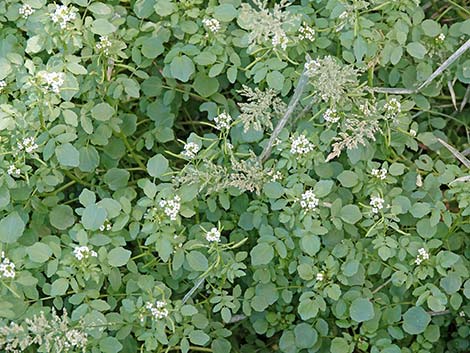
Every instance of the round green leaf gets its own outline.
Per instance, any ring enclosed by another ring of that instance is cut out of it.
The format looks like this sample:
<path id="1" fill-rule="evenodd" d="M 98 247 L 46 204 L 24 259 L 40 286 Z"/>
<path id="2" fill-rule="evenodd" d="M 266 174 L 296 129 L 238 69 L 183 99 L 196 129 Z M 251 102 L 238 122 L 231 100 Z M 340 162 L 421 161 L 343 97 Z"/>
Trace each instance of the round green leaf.
<path id="1" fill-rule="evenodd" d="M 280 183 L 276 182 L 267 182 L 263 187 L 263 191 L 266 196 L 273 199 L 279 199 L 284 193 L 284 189 Z"/>
<path id="2" fill-rule="evenodd" d="M 351 188 L 357 185 L 359 180 L 358 175 L 354 172 L 346 170 L 339 174 L 337 178 L 340 182 L 343 187 Z"/>
<path id="3" fill-rule="evenodd" d="M 22 236 L 25 229 L 25 223 L 16 211 L 11 213 L 7 216 L 0 220 L 0 241 L 6 243 L 14 243 Z"/>
<path id="4" fill-rule="evenodd" d="M 349 312 L 352 319 L 357 322 L 363 322 L 372 319 L 374 316 L 374 308 L 372 303 L 368 299 L 362 298 L 356 298 L 351 304 Z"/>
<path id="5" fill-rule="evenodd" d="M 358 222 L 362 217 L 362 214 L 358 206 L 354 205 L 346 205 L 341 209 L 340 216 L 343 221 L 350 224 L 354 224 Z"/>
<path id="6" fill-rule="evenodd" d="M 119 267 L 125 265 L 126 265 L 130 258 L 132 252 L 129 250 L 125 249 L 122 247 L 117 247 L 113 249 L 108 253 L 108 264 L 114 267 Z"/>
<path id="7" fill-rule="evenodd" d="M 203 97 L 208 97 L 212 95 L 218 91 L 219 89 L 219 83 L 217 79 L 218 78 L 213 78 L 209 77 L 202 73 L 199 73 L 196 77 L 194 81 L 193 86 L 194 90 Z"/>
<path id="8" fill-rule="evenodd" d="M 295 343 L 298 349 L 304 349 L 311 348 L 317 342 L 318 336 L 317 331 L 310 325 L 306 323 L 301 323 L 294 328 Z"/>
<path id="9" fill-rule="evenodd" d="M 162 155 L 158 154 L 148 160 L 147 167 L 148 172 L 150 176 L 159 178 L 160 177 L 167 171 L 169 164 L 168 160 Z"/>
<path id="10" fill-rule="evenodd" d="M 230 4 L 226 3 L 228 4 L 222 4 L 214 8 L 214 17 L 219 20 L 223 22 L 229 22 L 236 18 L 238 14 L 238 12 L 234 6 L 234 5 Z"/>
<path id="11" fill-rule="evenodd" d="M 113 108 L 107 103 L 103 102 L 96 105 L 92 108 L 91 113 L 92 117 L 97 120 L 102 121 L 106 121 L 110 119 L 114 114 L 115 112 Z"/>
<path id="12" fill-rule="evenodd" d="M 266 82 L 267 82 L 269 87 L 276 90 L 281 91 L 283 87 L 284 83 L 284 77 L 280 72 L 276 71 L 271 71 L 273 72 L 268 73 L 266 78 Z"/>
<path id="13" fill-rule="evenodd" d="M 330 352 L 333 353 L 346 353 L 350 351 L 350 347 L 348 342 L 345 338 L 339 337 L 335 337 L 331 342 Z"/>
<path id="14" fill-rule="evenodd" d="M 64 278 L 59 278 L 52 283 L 50 295 L 54 297 L 54 296 L 58 296 L 65 295 L 66 292 L 69 286 L 69 282 L 68 279 Z"/>
<path id="15" fill-rule="evenodd" d="M 46 244 L 39 242 L 37 242 L 31 246 L 27 248 L 27 253 L 31 261 L 38 263 L 43 263 L 47 261 L 52 254 L 52 251 L 50 247 Z"/>
<path id="16" fill-rule="evenodd" d="M 123 347 L 123 346 L 116 338 L 112 337 L 106 337 L 102 339 L 101 339 L 99 344 L 100 348 L 100 351 L 104 353 L 116 353 L 121 351 Z"/>
<path id="17" fill-rule="evenodd" d="M 51 225 L 60 230 L 64 230 L 72 226 L 75 222 L 75 218 L 73 213 L 73 209 L 67 205 L 58 205 L 53 208 L 49 214 L 49 217 Z"/>
<path id="18" fill-rule="evenodd" d="M 82 223 L 85 229 L 92 230 L 98 230 L 99 228 L 104 222 L 107 216 L 107 213 L 105 209 L 101 207 L 98 207 L 95 203 L 87 206 L 83 212 L 82 217 Z"/>
<path id="19" fill-rule="evenodd" d="M 415 335 L 423 333 L 428 325 L 431 321 L 430 315 L 421 307 L 416 306 L 407 310 L 407 311 L 403 316 L 403 330 L 411 335 Z"/>
<path id="20" fill-rule="evenodd" d="M 187 82 L 192 74 L 195 72 L 195 68 L 194 64 L 190 58 L 185 55 L 181 55 L 183 56 L 178 56 L 173 59 L 170 65 L 170 70 L 173 77 L 183 82 Z"/>
<path id="21" fill-rule="evenodd" d="M 80 156 L 79 152 L 73 145 L 69 143 L 67 143 L 57 146 L 55 151 L 57 159 L 62 166 L 69 167 L 78 167 L 80 163 Z"/>
<path id="22" fill-rule="evenodd" d="M 417 59 L 423 59 L 427 51 L 426 47 L 422 44 L 418 42 L 412 42 L 407 45 L 407 52 L 412 56 Z"/>
<path id="23" fill-rule="evenodd" d="M 254 266 L 265 265 L 269 263 L 270 263 L 274 256 L 274 250 L 272 246 L 270 244 L 266 243 L 261 243 L 257 245 L 250 251 L 251 261 L 252 265 Z"/>
<path id="24" fill-rule="evenodd" d="M 207 258 L 200 252 L 198 251 L 191 251 L 191 252 L 187 254 L 186 258 L 189 265 L 194 271 L 198 271 L 202 272 L 207 270 L 209 266 Z"/>
<path id="25" fill-rule="evenodd" d="M 111 34 L 117 30 L 117 27 L 115 26 L 107 20 L 102 18 L 95 20 L 92 22 L 91 31 L 94 33 L 102 36 Z"/>

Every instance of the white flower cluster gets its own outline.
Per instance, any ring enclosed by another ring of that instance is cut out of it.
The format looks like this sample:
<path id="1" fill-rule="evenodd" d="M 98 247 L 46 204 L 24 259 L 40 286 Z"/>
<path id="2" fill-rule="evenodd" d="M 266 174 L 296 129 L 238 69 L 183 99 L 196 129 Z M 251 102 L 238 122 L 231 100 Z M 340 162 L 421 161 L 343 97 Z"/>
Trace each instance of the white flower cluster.
<path id="1" fill-rule="evenodd" d="M 339 121 L 340 120 L 340 116 L 334 108 L 328 108 L 324 113 L 323 115 L 323 119 L 328 122 L 331 123 L 335 123 Z"/>
<path id="2" fill-rule="evenodd" d="M 324 274 L 323 272 L 319 272 L 318 274 L 317 272 L 316 279 L 318 281 L 323 281 L 324 279 Z"/>
<path id="3" fill-rule="evenodd" d="M 106 219 L 104 223 L 100 226 L 99 230 L 103 232 L 104 231 L 110 231 L 112 229 L 112 225 L 110 221 Z"/>
<path id="4" fill-rule="evenodd" d="M 216 19 L 214 18 L 207 18 L 202 20 L 203 25 L 207 27 L 212 33 L 214 33 L 218 32 L 221 28 L 220 22 Z"/>
<path id="5" fill-rule="evenodd" d="M 281 172 L 279 171 L 275 171 L 274 169 L 270 169 L 267 171 L 267 175 L 271 177 L 271 181 L 274 182 L 279 181 L 277 180 L 282 180 L 283 177 Z"/>
<path id="6" fill-rule="evenodd" d="M 220 237 L 221 235 L 219 230 L 215 227 L 214 226 L 211 230 L 206 233 L 205 237 L 207 241 L 212 242 L 220 242 Z"/>
<path id="7" fill-rule="evenodd" d="M 70 8 L 65 5 L 56 5 L 56 8 L 54 12 L 50 14 L 52 21 L 52 22 L 57 23 L 59 24 L 60 28 L 65 29 L 67 26 L 68 22 L 72 21 L 76 19 L 76 10 L 74 7 L 70 7 Z"/>
<path id="8" fill-rule="evenodd" d="M 214 120 L 216 124 L 216 129 L 221 130 L 225 129 L 229 129 L 231 124 L 232 118 L 227 112 L 223 112 L 214 118 Z"/>
<path id="9" fill-rule="evenodd" d="M 164 212 L 172 221 L 176 220 L 181 207 L 181 205 L 180 201 L 181 201 L 180 197 L 176 195 L 173 199 L 165 200 L 161 200 L 158 205 L 162 208 L 163 208 Z"/>
<path id="10" fill-rule="evenodd" d="M 372 168 L 371 175 L 377 178 L 382 180 L 386 179 L 388 171 L 384 168 L 380 168 L 382 169 L 373 169 Z"/>
<path id="11" fill-rule="evenodd" d="M 40 72 L 38 75 L 43 84 L 45 84 L 47 89 L 55 93 L 60 93 L 60 89 L 63 84 L 64 84 L 65 78 L 65 74 L 62 72 Z"/>
<path id="12" fill-rule="evenodd" d="M 184 145 L 184 150 L 181 154 L 189 159 L 191 159 L 195 158 L 200 149 L 200 146 L 197 144 L 193 142 L 189 142 Z"/>
<path id="13" fill-rule="evenodd" d="M 311 27 L 305 23 L 299 28 L 299 39 L 301 40 L 305 40 L 314 41 L 315 39 L 315 30 Z"/>
<path id="14" fill-rule="evenodd" d="M 319 199 L 317 198 L 316 197 L 312 190 L 311 189 L 306 191 L 301 195 L 300 206 L 304 209 L 308 211 L 312 211 L 316 209 L 319 203 Z"/>
<path id="15" fill-rule="evenodd" d="M 366 103 L 364 104 L 360 104 L 359 107 L 360 112 L 362 113 L 364 117 L 368 117 L 373 114 L 376 113 L 376 109 L 374 105 L 370 105 Z"/>
<path id="16" fill-rule="evenodd" d="M 286 36 L 285 32 L 278 32 L 280 33 L 275 33 L 272 38 L 272 44 L 274 47 L 279 46 L 284 50 L 287 48 L 287 45 L 289 41 L 287 35 Z"/>
<path id="17" fill-rule="evenodd" d="M 19 150 L 25 150 L 27 153 L 31 153 L 35 152 L 38 148 L 38 146 L 35 141 L 34 137 L 28 137 L 26 138 L 22 140 L 24 141 L 16 143 Z"/>
<path id="18" fill-rule="evenodd" d="M 401 111 L 401 105 L 399 101 L 397 99 L 393 98 L 386 103 L 384 107 L 387 119 L 388 118 L 395 118 Z"/>
<path id="19" fill-rule="evenodd" d="M 4 80 L 0 80 L 0 93 L 3 89 L 4 88 L 5 88 L 7 84 L 6 83 Z"/>
<path id="20" fill-rule="evenodd" d="M 2 262 L 0 264 L 0 277 L 9 278 L 14 278 L 16 274 L 15 268 L 15 264 L 12 262 L 6 257 L 5 258 L 5 254 L 2 250 L 1 254 L 1 258 Z"/>
<path id="21" fill-rule="evenodd" d="M 305 135 L 301 134 L 303 135 L 300 135 L 296 138 L 292 138 L 291 141 L 292 141 L 291 146 L 290 152 L 293 154 L 300 154 L 298 155 L 306 154 L 314 150 L 314 145 L 307 139 Z"/>
<path id="22" fill-rule="evenodd" d="M 68 330 L 65 334 L 66 341 L 64 341 L 64 346 L 67 350 L 74 347 L 85 347 L 88 341 L 87 334 L 76 329 L 70 329 L 72 330 Z"/>
<path id="23" fill-rule="evenodd" d="M 7 172 L 8 174 L 9 175 L 16 178 L 20 176 L 22 171 L 13 164 L 11 164 L 8 168 Z"/>
<path id="24" fill-rule="evenodd" d="M 23 18 L 26 19 L 35 12 L 35 11 L 31 6 L 27 4 L 23 4 L 19 9 L 19 14 L 22 15 Z"/>
<path id="25" fill-rule="evenodd" d="M 373 196 L 372 198 L 371 196 L 370 206 L 372 206 L 372 212 L 376 214 L 380 213 L 379 212 L 379 210 L 383 209 L 385 200 L 379 196 Z"/>
<path id="26" fill-rule="evenodd" d="M 164 318 L 168 316 L 169 312 L 166 308 L 166 302 L 162 301 L 158 301 L 154 304 L 150 302 L 146 302 L 145 308 L 150 311 L 151 314 L 155 320 L 159 320 Z"/>
<path id="27" fill-rule="evenodd" d="M 311 60 L 307 62 L 306 62 L 304 66 L 306 73 L 308 76 L 312 76 L 318 73 L 321 68 L 321 62 L 320 64 L 319 60 Z"/>
<path id="28" fill-rule="evenodd" d="M 98 50 L 102 50 L 107 56 L 109 53 L 109 49 L 112 45 L 111 41 L 109 40 L 108 36 L 100 36 L 100 40 L 97 44 L 96 42 L 96 47 Z"/>
<path id="29" fill-rule="evenodd" d="M 444 33 L 440 33 L 435 39 L 436 42 L 442 43 L 445 39 L 446 37 Z"/>
<path id="30" fill-rule="evenodd" d="M 73 253 L 76 258 L 80 261 L 84 259 L 87 259 L 91 257 L 97 257 L 97 253 L 93 250 L 90 250 L 88 246 L 76 246 L 74 249 Z"/>
<path id="31" fill-rule="evenodd" d="M 420 248 L 419 250 L 418 248 L 418 254 L 415 260 L 415 264 L 418 265 L 420 265 L 424 260 L 428 260 L 429 258 L 429 254 L 424 248 Z"/>

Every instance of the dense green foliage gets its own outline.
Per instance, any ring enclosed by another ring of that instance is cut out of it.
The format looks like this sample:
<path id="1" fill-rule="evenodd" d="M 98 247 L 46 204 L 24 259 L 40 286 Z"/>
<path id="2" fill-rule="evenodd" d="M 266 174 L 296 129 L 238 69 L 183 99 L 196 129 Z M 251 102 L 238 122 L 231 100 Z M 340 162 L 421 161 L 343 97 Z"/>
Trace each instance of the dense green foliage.
<path id="1" fill-rule="evenodd" d="M 0 350 L 7 352 L 235 352 L 312 352 L 355 353 L 468 352 L 470 348 L 470 239 L 470 213 L 469 162 L 465 156 L 470 142 L 469 109 L 470 55 L 465 53 L 422 89 L 415 89 L 467 41 L 470 34 L 469 1 L 351 0 L 242 1 L 238 0 L 70 0 L 61 4 L 42 0 L 0 1 Z M 411 94 L 400 93 L 380 87 L 416 90 Z M 275 127 L 286 117 L 288 123 L 278 132 Z"/>

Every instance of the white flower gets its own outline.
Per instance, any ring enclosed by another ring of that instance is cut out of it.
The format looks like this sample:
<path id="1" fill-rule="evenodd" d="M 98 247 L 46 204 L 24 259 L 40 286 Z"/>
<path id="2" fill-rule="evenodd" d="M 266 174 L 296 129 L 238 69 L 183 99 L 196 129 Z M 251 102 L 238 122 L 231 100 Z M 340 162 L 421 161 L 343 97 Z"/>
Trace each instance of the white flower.
<path id="1" fill-rule="evenodd" d="M 429 253 L 423 248 L 419 248 L 421 249 L 418 249 L 418 254 L 415 260 L 415 264 L 418 265 L 420 265 L 424 260 L 428 260 L 430 256 L 429 257 Z"/>
<path id="2" fill-rule="evenodd" d="M 105 231 L 110 231 L 112 229 L 112 225 L 109 221 L 109 220 L 106 219 L 104 223 L 100 226 L 99 230 L 103 232 L 103 231 L 107 230 Z"/>
<path id="3" fill-rule="evenodd" d="M 382 180 L 386 179 L 388 171 L 384 168 L 380 168 L 382 169 L 372 169 L 371 174 L 373 176 L 377 177 L 377 178 Z"/>
<path id="4" fill-rule="evenodd" d="M 221 130 L 225 129 L 229 129 L 231 124 L 232 118 L 227 112 L 223 112 L 214 118 L 214 120 L 216 124 L 216 129 Z"/>
<path id="5" fill-rule="evenodd" d="M 76 8 L 72 7 L 69 8 L 65 5 L 56 5 L 56 8 L 54 12 L 50 14 L 52 22 L 57 23 L 59 24 L 60 28 L 65 29 L 67 26 L 68 22 L 75 20 L 76 16 Z"/>
<path id="6" fill-rule="evenodd" d="M 19 10 L 19 14 L 22 15 L 23 18 L 26 19 L 36 11 L 31 7 L 31 6 L 27 4 L 23 4 L 20 8 Z"/>
<path id="7" fill-rule="evenodd" d="M 214 33 L 218 32 L 221 28 L 220 22 L 217 19 L 213 18 L 207 18 L 202 20 L 203 25 L 207 27 L 209 30 L 210 31 Z"/>
<path id="8" fill-rule="evenodd" d="M 65 78 L 65 74 L 62 72 L 45 72 L 43 71 L 37 74 L 42 83 L 45 84 L 47 89 L 55 93 L 60 93 L 60 89 L 61 87 L 64 83 Z"/>
<path id="9" fill-rule="evenodd" d="M 435 38 L 436 42 L 442 42 L 444 41 L 446 37 L 444 33 L 441 33 Z"/>
<path id="10" fill-rule="evenodd" d="M 8 168 L 7 172 L 8 174 L 9 175 L 16 178 L 20 176 L 22 171 L 13 164 L 11 164 Z"/>
<path id="11" fill-rule="evenodd" d="M 283 177 L 281 172 L 279 171 L 275 171 L 274 169 L 270 169 L 267 171 L 267 175 L 271 177 L 271 181 L 274 182 L 279 181 L 277 180 L 282 180 Z"/>
<path id="12" fill-rule="evenodd" d="M 312 189 L 309 189 L 302 194 L 299 202 L 302 208 L 306 210 L 307 211 L 312 211 L 316 209 L 319 203 L 319 199 L 314 194 Z"/>
<path id="13" fill-rule="evenodd" d="M 168 316 L 169 313 L 167 309 L 165 308 L 167 304 L 163 301 L 157 301 L 156 304 L 149 302 L 146 303 L 145 308 L 150 311 L 151 314 L 155 320 L 159 320 L 164 318 Z"/>
<path id="14" fill-rule="evenodd" d="M 272 38 L 272 44 L 274 47 L 279 46 L 284 50 L 287 48 L 288 40 L 289 42 L 287 35 L 283 32 L 279 32 L 281 33 L 275 33 Z"/>
<path id="15" fill-rule="evenodd" d="M 466 315 L 464 311 L 460 311 L 459 314 L 460 317 L 465 317 Z"/>
<path id="16" fill-rule="evenodd" d="M 15 268 L 15 264 L 12 262 L 6 257 L 5 258 L 5 254 L 2 250 L 1 257 L 2 261 L 0 264 L 0 277 L 10 278 L 14 278 L 16 274 Z"/>
<path id="17" fill-rule="evenodd" d="M 321 67 L 319 60 L 311 60 L 307 62 L 306 62 L 304 66 L 307 76 L 312 76 L 316 75 Z"/>
<path id="18" fill-rule="evenodd" d="M 182 156 L 183 155 L 189 159 L 191 159 L 195 158 L 200 149 L 200 146 L 197 144 L 193 142 L 189 142 L 184 145 L 184 151 L 182 152 Z"/>
<path id="19" fill-rule="evenodd" d="M 395 119 L 397 115 L 401 112 L 401 104 L 397 99 L 393 98 L 392 97 L 384 106 L 385 111 L 385 115 L 388 119 L 389 118 Z"/>
<path id="20" fill-rule="evenodd" d="M 340 117 L 340 116 L 334 108 L 329 108 L 324 112 L 323 117 L 324 120 L 330 123 L 335 123 L 339 121 Z"/>
<path id="21" fill-rule="evenodd" d="M 411 128 L 409 132 L 412 137 L 416 137 L 417 133 L 416 130 L 412 129 Z"/>
<path id="22" fill-rule="evenodd" d="M 0 93 L 3 89 L 4 88 L 5 88 L 7 84 L 6 83 L 4 80 L 0 80 Z"/>
<path id="23" fill-rule="evenodd" d="M 28 153 L 30 153 L 35 152 L 38 148 L 38 146 L 35 141 L 34 137 L 28 137 L 24 139 L 22 140 L 24 141 L 16 143 L 19 150 L 24 150 Z"/>
<path id="24" fill-rule="evenodd" d="M 300 154 L 298 155 L 306 154 L 312 151 L 313 151 L 314 145 L 302 134 L 296 138 L 292 138 L 291 141 L 292 141 L 291 146 L 290 152 L 293 154 Z"/>
<path id="25" fill-rule="evenodd" d="M 375 107 L 366 103 L 367 104 L 361 104 L 359 105 L 359 109 L 365 117 L 367 117 L 376 112 L 376 111 Z"/>
<path id="26" fill-rule="evenodd" d="M 214 226 L 211 230 L 206 233 L 205 237 L 207 241 L 212 242 L 220 242 L 220 237 L 221 235 L 219 230 L 215 227 Z"/>
<path id="27" fill-rule="evenodd" d="M 375 196 L 371 197 L 370 205 L 372 206 L 372 212 L 376 214 L 379 213 L 379 210 L 383 209 L 385 200 L 382 198 L 378 196 Z"/>
<path id="28" fill-rule="evenodd" d="M 305 40 L 314 41 L 315 39 L 315 30 L 311 27 L 305 23 L 299 28 L 299 39 L 302 40 L 307 39 Z"/>
<path id="29" fill-rule="evenodd" d="M 323 281 L 324 279 L 324 274 L 323 272 L 319 272 L 318 274 L 317 272 L 316 279 L 318 281 Z"/>
<path id="30" fill-rule="evenodd" d="M 97 257 L 97 253 L 89 248 L 88 246 L 76 246 L 74 249 L 73 253 L 76 258 L 80 261 L 84 259 L 86 259 L 90 257 Z"/>
<path id="31" fill-rule="evenodd" d="M 176 220 L 180 209 L 181 208 L 180 197 L 176 195 L 173 199 L 165 200 L 161 200 L 158 205 L 162 208 L 163 208 L 164 212 L 172 221 Z"/>
<path id="32" fill-rule="evenodd" d="M 74 329 L 70 329 L 72 330 L 69 330 L 65 333 L 65 337 L 68 341 L 64 342 L 64 346 L 67 348 L 75 347 L 76 346 L 80 347 L 84 347 L 86 346 L 88 341 L 87 334 L 78 330 Z"/>
<path id="33" fill-rule="evenodd" d="M 98 50 L 102 50 L 107 56 L 109 53 L 109 49 L 112 45 L 111 41 L 109 40 L 108 36 L 100 36 L 100 42 L 96 43 L 96 47 Z"/>

